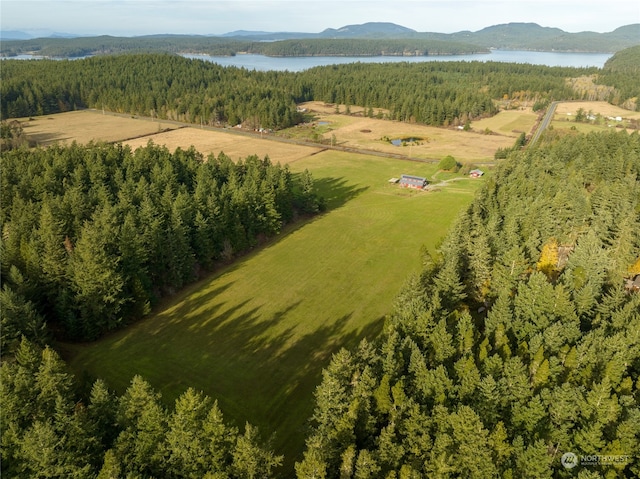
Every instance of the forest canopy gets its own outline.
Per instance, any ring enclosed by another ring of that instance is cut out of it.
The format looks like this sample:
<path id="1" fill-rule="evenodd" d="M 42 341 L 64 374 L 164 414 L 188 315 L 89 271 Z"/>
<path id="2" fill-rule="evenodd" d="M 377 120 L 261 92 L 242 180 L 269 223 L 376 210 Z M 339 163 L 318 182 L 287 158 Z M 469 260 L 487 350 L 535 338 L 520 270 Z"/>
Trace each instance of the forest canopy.
<path id="1" fill-rule="evenodd" d="M 157 36 L 131 38 L 106 36 L 68 39 L 62 38 L 45 38 L 21 41 L 3 41 L 0 50 L 0 54 L 9 57 L 24 53 L 36 53 L 42 56 L 68 58 L 97 55 L 146 52 L 165 53 L 198 53 L 219 56 L 233 56 L 239 53 L 259 54 L 269 56 L 311 56 L 315 55 L 332 56 L 387 56 L 402 55 L 421 56 L 445 54 L 449 55 L 488 52 L 487 48 L 458 41 L 447 41 L 428 39 L 301 39 L 264 42 L 251 40 L 246 38 L 230 38 L 170 35 L 155 35 Z"/>
<path id="2" fill-rule="evenodd" d="M 424 254 L 422 272 L 406 280 L 380 337 L 334 355 L 315 393 L 315 410 L 304 456 L 295 466 L 298 478 L 575 477 L 560 462 L 564 454 L 618 458 L 614 461 L 577 467 L 579 479 L 640 477 L 640 294 L 628 285 L 640 269 L 640 135 L 623 132 L 587 133 L 548 131 L 537 144 L 509 151 L 480 189 L 474 203 L 460 216 L 435 254 Z M 225 478 L 272 477 L 281 461 L 250 424 L 241 429 L 225 422 L 215 401 L 190 388 L 169 406 L 143 378 L 137 377 L 117 396 L 99 379 L 83 389 L 48 344 L 51 337 L 90 340 L 145 315 L 155 303 L 203 273 L 272 237 L 299 215 L 314 214 L 324 209 L 308 170 L 299 175 L 256 155 L 234 163 L 224 154 L 205 158 L 193 149 L 171 151 L 153 144 L 135 151 L 118 144 L 69 145 L 44 149 L 10 148 L 0 157 L 1 289 L 0 443 L 4 473 L 11 477 L 196 477 Z M 83 108 L 106 108 L 116 111 L 218 125 L 237 124 L 283 128 L 299 121 L 296 103 L 311 100 L 388 109 L 390 118 L 441 126 L 462 118 L 477 118 L 497 112 L 495 100 L 505 97 L 540 101 L 579 98 L 566 79 L 591 74 L 618 89 L 618 99 L 637 93 L 633 72 L 635 49 L 616 56 L 604 70 L 489 63 L 347 65 L 315 68 L 303 73 L 251 72 L 165 54 L 124 55 L 72 61 L 3 61 L 2 119 Z M 2 139 L 20 134 L 19 125 L 6 124 Z"/>
<path id="3" fill-rule="evenodd" d="M 213 267 L 216 262 L 228 260 L 276 234 L 297 215 L 318 213 L 323 204 L 313 191 L 313 178 L 305 171 L 298 180 L 285 168 L 254 156 L 235 162 L 223 154 L 205 159 L 195 149 L 170 151 L 152 144 L 134 151 L 120 145 L 94 144 L 85 146 L 73 145 L 42 149 L 18 149 L 4 153 L 1 158 L 2 286 L 2 351 L 10 350 L 24 336 L 42 344 L 46 339 L 45 323 L 60 336 L 82 339 L 93 339 L 147 313 L 160 297 L 171 294 Z"/>
<path id="4" fill-rule="evenodd" d="M 3 99 L 0 113 L 3 119 L 39 115 L 85 108 L 93 108 L 215 126 L 242 124 L 250 128 L 287 128 L 303 120 L 296 108 L 297 103 L 313 100 L 389 110 L 389 119 L 440 126 L 493 115 L 498 111 L 494 101 L 505 96 L 530 101 L 582 98 L 566 82 L 567 78 L 598 73 L 596 68 L 565 68 L 491 62 L 441 62 L 374 64 L 353 64 L 318 67 L 301 72 L 251 71 L 173 55 L 141 54 L 97 57 L 73 61 L 36 60 L 30 61 L 3 60 L 3 79 L 0 90 Z"/>
<path id="5" fill-rule="evenodd" d="M 313 433 L 308 437 L 305 458 L 295 467 L 299 478 L 386 477 L 522 477 L 531 478 L 568 477 L 560 459 L 564 454 L 614 456 L 620 460 L 579 468 L 579 478 L 637 477 L 640 473 L 640 408 L 640 295 L 624 289 L 640 253 L 640 135 L 621 133 L 570 136 L 510 155 L 481 190 L 477 198 L 450 231 L 437 256 L 426 256 L 423 273 L 408 280 L 380 339 L 335 354 L 317 390 Z"/>

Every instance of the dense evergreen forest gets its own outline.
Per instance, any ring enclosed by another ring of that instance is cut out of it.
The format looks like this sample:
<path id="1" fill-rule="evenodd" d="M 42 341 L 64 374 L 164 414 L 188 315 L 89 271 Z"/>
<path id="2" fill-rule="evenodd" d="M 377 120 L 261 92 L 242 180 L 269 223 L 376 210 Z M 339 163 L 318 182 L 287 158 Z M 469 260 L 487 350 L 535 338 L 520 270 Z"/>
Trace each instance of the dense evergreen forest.
<path id="1" fill-rule="evenodd" d="M 427 39 L 304 39 L 263 42 L 247 39 L 192 36 L 158 35 L 156 36 L 132 38 L 103 36 L 97 37 L 67 39 L 63 38 L 49 38 L 21 41 L 3 41 L 0 50 L 0 54 L 9 57 L 25 53 L 35 52 L 39 55 L 50 57 L 69 58 L 98 55 L 139 52 L 200 53 L 218 56 L 233 56 L 239 53 L 259 54 L 269 56 L 381 56 L 408 55 L 415 56 L 448 54 L 449 55 L 488 52 L 487 48 L 458 41 L 447 41 Z"/>
<path id="2" fill-rule="evenodd" d="M 298 478 L 416 478 L 421 477 L 516 478 L 576 477 L 575 471 L 567 471 L 559 462 L 564 453 L 622 457 L 619 461 L 580 467 L 578 478 L 638 477 L 640 473 L 640 312 L 640 294 L 625 290 L 625 279 L 640 273 L 640 135 L 622 133 L 569 136 L 513 155 L 503 163 L 448 234 L 437 257 L 426 257 L 424 272 L 408 281 L 378 342 L 363 342 L 357 350 L 336 353 L 316 393 L 315 429 L 307 441 L 306 459 L 297 465 Z"/>
<path id="3" fill-rule="evenodd" d="M 335 354 L 316 393 L 316 409 L 304 459 L 295 467 L 299 478 L 517 477 L 522 478 L 577 477 L 584 479 L 638 477 L 640 470 L 637 452 L 640 448 L 640 293 L 629 290 L 624 279 L 640 273 L 640 135 L 621 132 L 564 136 L 550 135 L 538 146 L 511 154 L 482 188 L 474 204 L 459 218 L 435 256 L 425 256 L 423 273 L 408 280 L 379 339 Z M 84 394 L 51 348 L 42 349 L 24 338 L 11 343 L 16 358 L 2 361 L 0 389 L 3 473 L 9 477 L 180 477 L 243 478 L 270 477 L 281 460 L 265 446 L 255 428 L 247 424 L 243 433 L 225 423 L 215 402 L 190 388 L 169 409 L 161 404 L 159 394 L 138 376 L 121 396 L 114 396 L 100 379 Z M 25 218 L 10 226 L 5 251 L 16 251 L 11 240 L 24 223 L 40 225 L 21 241 L 20 253 L 31 257 L 30 265 L 13 257 L 2 303 L 12 305 L 33 285 L 21 272 L 41 268 L 42 291 L 50 291 L 55 255 L 67 256 L 67 271 L 80 273 L 83 261 L 103 261 L 113 242 L 124 245 L 122 236 L 98 233 L 95 222 L 111 223 L 119 205 L 103 207 L 81 226 L 81 236 L 75 244 L 61 234 L 65 218 L 54 219 L 55 195 L 44 186 L 66 184 L 55 180 L 56 169 L 49 169 L 30 186 L 17 180 L 13 193 L 36 198 L 11 213 Z M 139 165 L 167 152 L 152 146 L 138 156 L 122 155 L 132 162 L 121 180 L 129 184 L 114 195 L 103 166 L 77 175 L 96 179 L 95 197 L 120 198 L 125 206 L 135 200 L 134 183 L 128 180 Z M 101 153 L 118 157 L 119 147 L 92 146 L 87 149 L 51 150 L 53 159 L 78 161 L 82 152 L 95 163 Z M 560 459 L 567 452 L 598 459 L 573 471 L 562 466 Z M 150 170 L 168 182 L 186 173 L 156 165 Z M 19 302 L 19 308 L 5 308 L 27 318 L 37 315 L 35 303 Z M 66 280 L 80 286 L 91 283 L 96 268 Z M 260 171 L 265 162 L 253 158 L 240 168 Z M 232 169 L 227 160 L 211 158 L 214 170 Z M 114 307 L 111 299 L 94 296 L 101 308 Z M 20 162 L 36 171 L 38 166 L 21 153 Z M 79 197 L 78 188 L 68 188 L 70 197 Z M 151 188 L 141 177 L 139 190 Z M 110 270 L 107 284 L 115 284 Z M 89 251 L 94 240 L 100 248 Z"/>
<path id="4" fill-rule="evenodd" d="M 82 108 L 92 108 L 214 125 L 235 125 L 241 123 L 248 127 L 279 128 L 289 127 L 302 121 L 295 104 L 312 100 L 363 106 L 373 113 L 372 108 L 388 109 L 390 119 L 436 125 L 444 125 L 497 113 L 494 100 L 502 97 L 545 102 L 554 99 L 578 99 L 579 95 L 566 83 L 566 78 L 598 73 L 597 68 L 581 69 L 483 62 L 440 62 L 383 64 L 355 64 L 320 67 L 297 73 L 249 71 L 171 55 L 144 54 L 98 57 L 74 61 L 35 60 L 31 61 L 3 61 L 2 106 L 0 113 L 3 119 L 45 114 Z"/>
<path id="5" fill-rule="evenodd" d="M 636 46 L 624 50 L 611 57 L 604 66 L 603 72 L 600 76 L 600 82 L 607 85 L 615 86 L 615 91 L 613 91 L 608 100 L 612 103 L 621 105 L 628 101 L 628 106 L 635 106 L 636 111 L 640 111 L 640 82 L 637 80 L 640 75 L 640 46 Z"/>
<path id="6" fill-rule="evenodd" d="M 423 272 L 407 281 L 380 338 L 335 355 L 316 391 L 316 408 L 304 458 L 295 466 L 298 478 L 375 478 L 468 477 L 609 479 L 640 476 L 640 295 L 625 282 L 640 272 L 640 134 L 627 132 L 582 134 L 550 131 L 534 146 L 510 152 L 452 228 L 435 255 L 425 255 Z M 120 145 L 95 144 L 26 149 L 15 144 L 0 156 L 1 289 L 0 446 L 3 474 L 9 477 L 249 478 L 272 477 L 281 461 L 250 424 L 240 430 L 225 423 L 216 402 L 189 388 L 170 408 L 142 377 L 135 377 L 123 395 L 114 395 L 100 379 L 85 391 L 49 346 L 52 337 L 91 339 L 145 315 L 156 300 L 275 234 L 299 215 L 316 213 L 324 208 L 308 171 L 298 177 L 266 158 L 250 157 L 235 163 L 223 154 L 205 159 L 195 149 L 170 151 L 153 143 L 134 152 Z M 311 100 L 388 109 L 390 118 L 439 126 L 495 113 L 495 98 L 515 98 L 543 104 L 554 99 L 580 98 L 565 79 L 594 74 L 617 90 L 620 104 L 637 91 L 637 48 L 616 54 L 605 70 L 556 68 L 492 63 L 357 64 L 316 68 L 303 73 L 251 72 L 165 54 L 126 55 L 70 61 L 3 61 L 2 119 L 90 107 L 197 122 L 281 128 L 299 122 L 296 102 Z M 569 471 L 559 460 L 568 451 L 580 457 L 598 455 L 600 462 Z M 13 135 L 19 125 L 3 125 L 2 135 Z"/>
<path id="7" fill-rule="evenodd" d="M 298 214 L 316 213 L 323 205 L 313 192 L 313 180 L 307 171 L 296 182 L 288 169 L 255 156 L 236 163 L 223 154 L 205 160 L 194 149 L 171 152 L 152 144 L 134 152 L 119 145 L 94 145 L 10 150 L 1 157 L 2 289 L 0 296 L 3 305 L 1 343 L 3 352 L 10 350 L 23 337 L 44 345 L 47 332 L 78 339 L 92 339 L 144 315 L 159 298 L 176 291 L 204 271 L 210 271 L 217 261 L 228 260 L 278 232 Z"/>
<path id="8" fill-rule="evenodd" d="M 100 379 L 96 381 L 83 402 L 77 394 L 77 385 L 73 376 L 66 372 L 64 363 L 51 348 L 40 349 L 23 339 L 16 352 L 15 361 L 4 361 L 0 369 L 0 417 L 2 464 L 2 477 L 86 479 L 142 478 L 245 479 L 271 477 L 271 470 L 283 461 L 261 443 L 257 429 L 247 423 L 242 432 L 226 423 L 216 402 L 190 388 L 176 400 L 170 411 L 160 402 L 161 397 L 139 375 L 133 378 L 129 387 L 121 396 L 114 396 Z"/>

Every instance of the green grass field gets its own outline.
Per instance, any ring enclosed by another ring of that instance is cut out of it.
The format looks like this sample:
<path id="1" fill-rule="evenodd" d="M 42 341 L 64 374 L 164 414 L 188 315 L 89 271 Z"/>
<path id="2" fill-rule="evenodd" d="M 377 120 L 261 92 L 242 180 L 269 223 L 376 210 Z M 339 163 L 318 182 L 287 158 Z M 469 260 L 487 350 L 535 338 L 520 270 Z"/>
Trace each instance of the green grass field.
<path id="1" fill-rule="evenodd" d="M 273 445 L 278 452 L 286 455 L 285 464 L 289 471 L 302 450 L 313 406 L 313 393 L 332 354 L 342 347 L 352 347 L 365 337 L 371 339 L 377 336 L 401 286 L 410 274 L 421 270 L 420 246 L 433 250 L 461 209 L 470 203 L 481 180 L 461 180 L 434 192 L 407 191 L 387 181 L 404 173 L 430 177 L 437 170 L 435 165 L 363 156 L 327 151 L 290 164 L 292 171 L 312 170 L 319 191 L 328 199 L 329 212 L 292 227 L 277 238 L 210 277 L 186 288 L 147 319 L 92 344 L 65 345 L 70 366 L 78 374 L 104 378 L 112 388 L 122 392 L 136 373 L 144 376 L 169 404 L 190 385 L 217 399 L 227 419 L 242 427 L 246 420 L 259 427 L 264 435 L 276 432 Z"/>

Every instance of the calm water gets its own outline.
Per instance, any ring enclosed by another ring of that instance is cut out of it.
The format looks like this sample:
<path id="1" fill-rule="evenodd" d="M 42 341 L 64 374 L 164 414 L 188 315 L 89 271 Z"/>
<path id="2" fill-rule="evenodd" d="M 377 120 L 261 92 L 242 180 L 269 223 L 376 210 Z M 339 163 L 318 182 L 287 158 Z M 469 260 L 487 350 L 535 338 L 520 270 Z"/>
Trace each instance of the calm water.
<path id="1" fill-rule="evenodd" d="M 225 66 L 243 67 L 252 70 L 301 71 L 318 66 L 359 62 L 366 63 L 404 62 L 454 61 L 490 61 L 524 63 L 552 66 L 575 67 L 603 67 L 605 62 L 613 55 L 609 53 L 566 53 L 494 50 L 486 54 L 451 55 L 420 57 L 320 57 L 292 57 L 280 58 L 249 54 L 243 54 L 232 57 L 217 57 L 205 55 L 182 55 L 188 58 L 197 58 L 213 62 Z"/>
<path id="2" fill-rule="evenodd" d="M 247 54 L 240 54 L 233 57 L 218 57 L 200 54 L 182 54 L 187 58 L 202 59 L 225 66 L 243 67 L 252 70 L 264 71 L 271 70 L 296 72 L 319 66 L 360 62 L 365 63 L 421 62 L 444 61 L 491 61 L 534 64 L 551 66 L 574 67 L 595 67 L 602 68 L 607 60 L 611 57 L 612 53 L 582 53 L 548 52 L 494 50 L 486 54 L 451 55 L 412 57 L 382 56 L 372 57 L 269 57 L 261 55 Z M 30 55 L 19 55 L 11 59 L 41 59 L 45 57 Z M 76 57 L 79 59 L 87 57 Z"/>

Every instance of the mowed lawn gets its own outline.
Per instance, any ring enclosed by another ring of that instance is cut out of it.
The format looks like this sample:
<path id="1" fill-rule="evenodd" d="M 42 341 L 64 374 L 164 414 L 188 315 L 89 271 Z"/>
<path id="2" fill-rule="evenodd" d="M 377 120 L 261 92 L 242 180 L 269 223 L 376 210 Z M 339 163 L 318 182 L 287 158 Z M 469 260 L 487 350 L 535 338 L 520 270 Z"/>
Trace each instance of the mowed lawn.
<path id="1" fill-rule="evenodd" d="M 356 346 L 362 338 L 374 339 L 381 331 L 385 315 L 391 312 L 395 295 L 409 275 L 421 269 L 420 247 L 424 245 L 432 251 L 460 210 L 470 203 L 481 180 L 461 180 L 434 192 L 406 191 L 387 181 L 404 173 L 426 176 L 436 173 L 434 165 L 327 151 L 290 164 L 294 173 L 309 168 L 330 207 L 329 212 L 294 226 L 269 243 L 208 278 L 186 288 L 148 318 L 92 344 L 66 345 L 69 363 L 75 372 L 105 379 L 111 387 L 122 393 L 135 373 L 144 376 L 169 404 L 190 385 L 217 399 L 227 419 L 242 428 L 246 420 L 259 427 L 265 437 L 275 432 L 273 446 L 286 456 L 285 463 L 288 471 L 301 453 L 314 403 L 313 393 L 321 378 L 321 370 L 339 348 Z"/>

